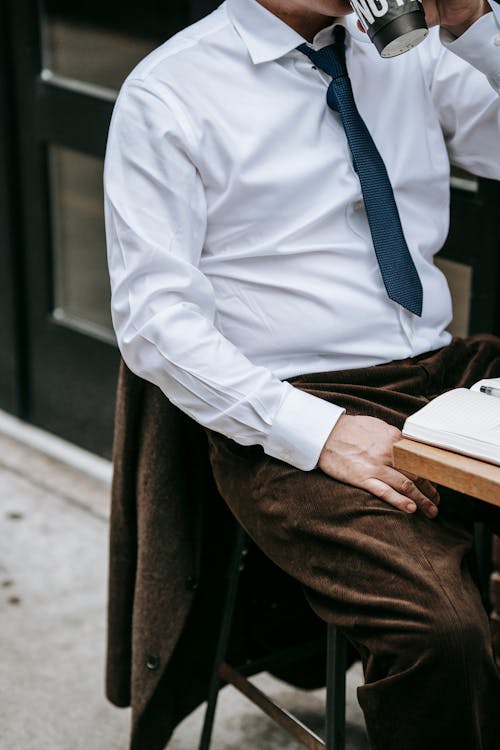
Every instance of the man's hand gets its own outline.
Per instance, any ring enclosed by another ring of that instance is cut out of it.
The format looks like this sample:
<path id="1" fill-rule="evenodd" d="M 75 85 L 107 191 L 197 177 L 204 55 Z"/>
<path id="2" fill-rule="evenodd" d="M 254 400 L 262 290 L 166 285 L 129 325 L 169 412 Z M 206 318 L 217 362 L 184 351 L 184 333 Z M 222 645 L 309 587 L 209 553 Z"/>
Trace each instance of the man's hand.
<path id="1" fill-rule="evenodd" d="M 491 11 L 491 8 L 486 0 L 422 0 L 425 12 L 426 19 L 428 26 L 440 25 L 448 31 L 454 36 L 458 37 L 463 33 L 482 16 Z"/>
<path id="2" fill-rule="evenodd" d="M 394 445 L 401 437 L 401 432 L 379 419 L 371 417 L 342 415 L 336 424 L 325 444 L 319 459 L 318 466 L 326 474 L 345 483 L 364 489 L 384 501 L 408 513 L 421 509 L 427 517 L 433 518 L 438 514 L 439 494 L 432 483 L 408 473 L 403 473 L 393 468 L 392 450 Z"/>

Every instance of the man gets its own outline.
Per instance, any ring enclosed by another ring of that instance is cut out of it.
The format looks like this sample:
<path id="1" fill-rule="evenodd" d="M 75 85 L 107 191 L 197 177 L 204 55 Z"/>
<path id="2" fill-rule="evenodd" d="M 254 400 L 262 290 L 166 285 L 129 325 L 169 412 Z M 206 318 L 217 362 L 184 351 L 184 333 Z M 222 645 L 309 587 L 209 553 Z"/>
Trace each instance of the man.
<path id="1" fill-rule="evenodd" d="M 363 656 L 366 683 L 358 692 L 373 748 L 416 750 L 446 746 L 492 750 L 500 739 L 500 687 L 485 616 L 470 570 L 472 506 L 462 499 L 442 496 L 431 483 L 393 469 L 391 452 L 405 417 L 441 391 L 500 373 L 500 341 L 490 337 L 451 341 L 446 331 L 452 310 L 446 282 L 431 260 L 446 238 L 449 197 L 449 160 L 482 176 L 500 178 L 500 6 L 476 0 L 426 3 L 428 22 L 441 25 L 419 47 L 393 60 L 382 60 L 342 0 L 227 0 L 219 9 L 151 54 L 131 73 L 120 93 L 110 132 L 105 172 L 106 214 L 114 323 L 122 355 L 132 371 L 159 386 L 172 402 L 207 428 L 214 472 L 222 495 L 248 532 L 274 561 L 303 584 L 310 603 L 320 616 L 341 626 Z M 348 73 L 357 107 L 354 135 L 344 113 L 351 104 Z M 374 168 L 362 168 L 367 149 Z M 364 151 L 356 151 L 356 137 L 363 139 Z"/>

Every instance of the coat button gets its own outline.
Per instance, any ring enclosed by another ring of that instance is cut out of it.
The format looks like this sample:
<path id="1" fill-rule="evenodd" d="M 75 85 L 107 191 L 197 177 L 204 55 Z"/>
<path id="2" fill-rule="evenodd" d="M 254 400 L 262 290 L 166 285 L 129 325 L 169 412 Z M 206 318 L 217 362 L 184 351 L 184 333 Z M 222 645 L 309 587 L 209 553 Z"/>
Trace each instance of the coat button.
<path id="1" fill-rule="evenodd" d="M 148 655 L 146 661 L 146 668 L 152 671 L 156 670 L 159 666 L 160 664 L 160 660 L 159 656 L 153 655 Z"/>
<path id="2" fill-rule="evenodd" d="M 195 576 L 191 575 L 192 576 L 188 576 L 185 582 L 185 586 L 188 591 L 195 592 L 198 588 L 199 585 L 198 580 Z"/>

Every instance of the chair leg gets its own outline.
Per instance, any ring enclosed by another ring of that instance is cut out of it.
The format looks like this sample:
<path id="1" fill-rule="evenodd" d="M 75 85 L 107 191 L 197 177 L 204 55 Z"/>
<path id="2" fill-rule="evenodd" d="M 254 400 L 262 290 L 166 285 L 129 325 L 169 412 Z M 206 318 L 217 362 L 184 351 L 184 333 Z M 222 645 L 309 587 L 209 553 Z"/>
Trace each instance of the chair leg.
<path id="1" fill-rule="evenodd" d="M 225 659 L 236 602 L 240 574 L 243 568 L 243 561 L 246 554 L 247 536 L 243 529 L 238 526 L 228 574 L 228 586 L 216 650 L 214 665 L 207 698 L 207 704 L 200 742 L 199 750 L 209 750 L 210 745 L 219 691 L 223 685 L 218 673 L 218 667 Z"/>
<path id="2" fill-rule="evenodd" d="M 326 727 L 325 750 L 345 750 L 345 725 L 347 642 L 344 634 L 330 623 L 327 627 L 327 682 L 326 705 Z"/>

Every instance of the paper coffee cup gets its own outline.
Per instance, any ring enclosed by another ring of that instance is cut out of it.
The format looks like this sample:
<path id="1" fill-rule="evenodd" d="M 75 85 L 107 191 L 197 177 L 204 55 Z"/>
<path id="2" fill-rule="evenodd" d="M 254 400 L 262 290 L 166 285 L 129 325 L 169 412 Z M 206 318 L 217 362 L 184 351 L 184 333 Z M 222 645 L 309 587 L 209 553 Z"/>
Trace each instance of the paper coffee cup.
<path id="1" fill-rule="evenodd" d="M 420 43 L 428 35 L 428 29 L 422 4 L 419 0 L 350 0 L 351 5 L 370 39 L 375 45 L 381 56 L 387 58 L 401 54 L 411 49 Z"/>

